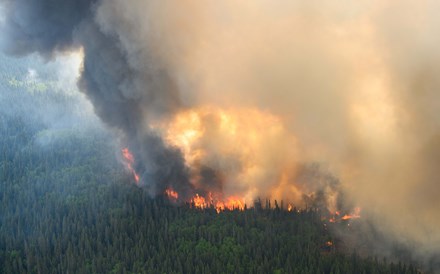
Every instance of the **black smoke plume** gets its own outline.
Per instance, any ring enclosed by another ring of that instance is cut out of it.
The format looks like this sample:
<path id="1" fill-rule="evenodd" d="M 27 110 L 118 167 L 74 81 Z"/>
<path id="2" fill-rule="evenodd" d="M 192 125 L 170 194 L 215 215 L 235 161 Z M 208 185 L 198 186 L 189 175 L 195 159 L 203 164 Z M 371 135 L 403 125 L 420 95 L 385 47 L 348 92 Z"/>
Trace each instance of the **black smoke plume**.
<path id="1" fill-rule="evenodd" d="M 249 201 L 270 192 L 270 198 L 300 200 L 304 194 L 319 206 L 330 199 L 339 207 L 340 197 L 326 194 L 343 189 L 344 198 L 359 206 L 377 230 L 387 237 L 413 246 L 413 256 L 439 268 L 436 259 L 440 249 L 439 186 L 440 136 L 440 83 L 439 18 L 437 14 L 440 4 L 437 0 L 369 1 L 332 0 L 321 2 L 293 0 L 218 1 L 106 0 L 87 1 L 59 0 L 0 0 L 1 43 L 8 53 L 19 55 L 36 52 L 48 58 L 67 51 L 83 49 L 84 63 L 79 85 L 92 103 L 99 117 L 122 136 L 120 141 L 133 152 L 142 183 L 155 195 L 171 185 L 184 199 L 192 190 L 193 178 L 200 179 L 201 189 L 222 189 L 226 195 L 241 195 Z M 184 137 L 188 128 L 204 134 L 191 144 L 190 152 L 204 152 L 191 157 L 175 137 Z M 331 174 L 337 174 L 338 181 L 309 167 L 301 167 L 301 163 L 327 163 Z M 157 134 L 157 122 L 166 124 L 178 117 L 199 120 L 195 125 L 173 122 Z M 168 145 L 175 144 L 181 151 Z"/>
<path id="2" fill-rule="evenodd" d="M 122 143 L 126 144 L 136 157 L 136 170 L 141 176 L 140 184 L 146 187 L 153 196 L 162 192 L 170 185 L 184 198 L 191 194 L 188 172 L 180 151 L 166 146 L 160 137 L 148 128 L 148 120 L 153 116 L 170 115 L 182 106 L 172 79 L 169 75 L 166 67 L 161 65 L 152 54 L 143 57 L 152 62 L 135 65 L 128 60 L 128 53 L 124 49 L 118 36 L 110 31 L 106 31 L 96 22 L 95 13 L 99 0 L 41 0 L 28 2 L 24 0 L 12 1 L 5 0 L 0 2 L 4 9 L 6 16 L 1 28 L 2 37 L 1 42 L 6 53 L 19 56 L 36 52 L 49 59 L 65 52 L 82 49 L 84 56 L 83 66 L 79 82 L 79 86 L 93 104 L 96 114 L 109 126 L 122 134 Z"/>

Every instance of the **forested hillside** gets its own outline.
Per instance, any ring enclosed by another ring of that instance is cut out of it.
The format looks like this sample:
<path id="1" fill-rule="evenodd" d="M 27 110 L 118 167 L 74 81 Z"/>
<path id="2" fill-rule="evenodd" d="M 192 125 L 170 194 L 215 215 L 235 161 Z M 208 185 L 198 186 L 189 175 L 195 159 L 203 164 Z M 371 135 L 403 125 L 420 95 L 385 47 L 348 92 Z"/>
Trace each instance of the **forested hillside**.
<path id="1" fill-rule="evenodd" d="M 42 70 L 38 60 L 32 57 L 18 61 L 1 56 L 0 69 L 0 214 L 0 273 L 246 273 L 419 273 L 415 266 L 389 262 L 381 258 L 370 258 L 343 251 L 337 245 L 338 240 L 329 232 L 319 213 L 313 209 L 288 211 L 279 209 L 250 208 L 243 211 L 235 210 L 218 213 L 213 209 L 199 210 L 188 204 L 176 206 L 163 197 L 152 198 L 141 188 L 136 187 L 118 160 L 118 150 L 112 138 L 89 112 L 85 111 L 81 99 L 69 92 L 63 92 L 53 66 Z"/>

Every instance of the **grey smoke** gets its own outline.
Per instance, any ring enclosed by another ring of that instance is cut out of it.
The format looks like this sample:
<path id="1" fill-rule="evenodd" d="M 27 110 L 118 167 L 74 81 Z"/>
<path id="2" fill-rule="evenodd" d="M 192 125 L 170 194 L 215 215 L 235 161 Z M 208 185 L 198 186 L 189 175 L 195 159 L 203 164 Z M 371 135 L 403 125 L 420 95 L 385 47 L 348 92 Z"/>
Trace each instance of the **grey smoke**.
<path id="1" fill-rule="evenodd" d="M 17 55 L 23 55 L 33 52 L 37 52 L 47 57 L 53 56 L 55 52 L 70 50 L 79 46 L 74 40 L 73 32 L 76 26 L 86 17 L 91 15 L 91 6 L 97 1 L 93 0 L 70 0 L 62 1 L 50 0 L 44 1 L 6 0 L 2 0 L 3 11 L 6 16 L 5 21 L 1 29 L 3 36 L 2 43 L 5 50 L 9 53 Z"/>
<path id="2" fill-rule="evenodd" d="M 101 2 L 93 0 L 71 0 L 61 1 L 51 0 L 27 1 L 23 0 L 15 1 L 0 1 L 6 16 L 0 30 L 3 35 L 0 42 L 3 48 L 7 53 L 18 56 L 37 52 L 48 59 L 67 51 L 82 49 L 84 54 L 84 62 L 79 82 L 79 86 L 93 104 L 96 114 L 110 127 L 121 133 L 123 141 L 135 155 L 137 164 L 136 169 L 141 175 L 142 184 L 154 195 L 162 193 L 167 186 L 172 186 L 184 198 L 191 194 L 189 176 L 180 153 L 177 149 L 166 147 L 161 138 L 148 129 L 148 120 L 163 115 L 169 115 L 181 107 L 181 103 L 175 92 L 175 85 L 169 75 L 166 67 L 157 62 L 152 62 L 154 57 L 147 52 L 142 61 L 134 64 L 129 55 L 133 54 L 124 48 L 119 36 L 114 32 L 97 23 L 95 16 L 97 7 Z"/>
<path id="3" fill-rule="evenodd" d="M 297 162 L 328 162 L 340 179 L 340 184 L 331 183 L 329 187 L 341 188 L 383 234 L 412 244 L 415 258 L 424 258 L 429 263 L 440 251 L 440 205 L 439 201 L 440 121 L 439 74 L 440 70 L 438 0 L 370 1 L 275 1 L 264 0 L 246 1 L 175 1 L 171 4 L 163 0 L 49 1 L 2 0 L 5 15 L 0 42 L 9 53 L 20 55 L 36 51 L 49 59 L 59 52 L 82 48 L 85 56 L 80 86 L 93 104 L 96 112 L 109 126 L 122 133 L 124 141 L 135 154 L 143 182 L 155 195 L 168 184 L 173 184 L 178 192 L 190 189 L 189 176 L 179 151 L 166 145 L 149 127 L 149 122 L 172 115 L 187 106 L 213 105 L 217 107 L 251 107 L 268 111 L 281 119 L 298 141 Z M 215 176 L 221 185 L 222 176 L 204 171 L 203 179 Z M 258 190 L 267 188 L 266 181 L 258 184 Z M 297 178 L 322 179 L 306 174 Z M 216 140 L 211 140 L 214 148 Z"/>

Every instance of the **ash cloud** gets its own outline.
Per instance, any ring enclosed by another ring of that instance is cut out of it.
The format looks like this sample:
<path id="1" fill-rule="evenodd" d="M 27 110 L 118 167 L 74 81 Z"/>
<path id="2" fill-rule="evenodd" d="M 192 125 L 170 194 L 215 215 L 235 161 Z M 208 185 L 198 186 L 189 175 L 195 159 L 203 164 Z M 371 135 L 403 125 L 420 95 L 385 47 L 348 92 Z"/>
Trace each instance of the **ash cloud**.
<path id="1" fill-rule="evenodd" d="M 437 1 L 347 1 L 279 1 L 259 0 L 248 2 L 206 0 L 202 2 L 180 1 L 104 1 L 4 1 L 5 16 L 2 26 L 2 43 L 8 52 L 19 55 L 34 52 L 50 57 L 58 52 L 81 48 L 84 52 L 84 65 L 79 85 L 94 105 L 96 113 L 111 127 L 119 131 L 139 162 L 138 170 L 153 193 L 160 192 L 170 182 L 179 190 L 191 192 L 190 173 L 180 150 L 170 146 L 150 126 L 158 121 L 167 121 L 189 108 L 211 105 L 223 109 L 254 108 L 278 117 L 289 133 L 295 136 L 294 151 L 287 156 L 290 170 L 284 183 L 301 185 L 303 176 L 300 166 L 290 167 L 301 163 L 318 162 L 327 164 L 332 174 L 337 174 L 346 199 L 359 206 L 377 230 L 389 237 L 413 246 L 413 256 L 430 262 L 440 250 L 439 188 L 440 134 L 440 82 L 439 21 L 436 12 L 440 7 Z M 229 168 L 215 156 L 206 156 L 208 169 L 214 166 L 227 172 Z M 215 139 L 206 138 L 203 142 L 204 151 L 222 151 Z M 258 180 L 255 192 L 276 188 L 273 181 L 266 183 Z M 258 178 L 277 178 L 270 170 L 259 169 Z M 228 182 L 227 174 L 220 173 L 222 187 L 227 189 L 235 180 Z M 269 139 L 260 144 L 273 143 L 283 145 L 291 142 Z M 246 147 L 247 138 L 243 144 L 235 144 L 231 147 Z M 238 183 L 234 186 L 239 190 L 248 188 Z M 272 152 L 267 152 L 268 156 L 280 158 Z M 275 148 L 283 154 L 283 149 Z"/>

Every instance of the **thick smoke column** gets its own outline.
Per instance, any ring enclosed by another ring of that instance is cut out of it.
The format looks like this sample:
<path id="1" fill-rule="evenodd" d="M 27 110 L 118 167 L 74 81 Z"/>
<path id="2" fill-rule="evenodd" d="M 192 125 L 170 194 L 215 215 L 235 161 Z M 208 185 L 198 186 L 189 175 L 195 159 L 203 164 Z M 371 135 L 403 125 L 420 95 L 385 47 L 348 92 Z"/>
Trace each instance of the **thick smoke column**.
<path id="1" fill-rule="evenodd" d="M 61 52 L 83 49 L 84 65 L 79 85 L 93 103 L 96 113 L 110 126 L 120 132 L 136 159 L 143 182 L 154 195 L 170 186 L 184 197 L 193 193 L 193 187 L 209 190 L 219 188 L 229 194 L 239 194 L 251 198 L 267 193 L 271 198 L 296 199 L 304 193 L 325 193 L 329 204 L 338 203 L 332 194 L 341 187 L 350 201 L 362 207 L 362 211 L 381 232 L 394 236 L 418 252 L 417 256 L 431 258 L 440 252 L 439 186 L 440 174 L 440 92 L 440 69 L 438 1 L 374 1 L 299 1 L 291 0 L 219 1 L 215 0 L 197 1 L 130 0 L 82 1 L 11 1 L 3 0 L 4 18 L 1 42 L 9 53 L 20 55 L 36 51 L 49 58 Z M 329 171 L 316 171 L 311 162 L 325 163 Z M 337 174 L 338 180 L 327 174 Z"/>
<path id="2" fill-rule="evenodd" d="M 148 187 L 151 194 L 162 193 L 167 185 L 173 186 L 184 197 L 190 194 L 190 185 L 188 179 L 188 174 L 180 153 L 177 149 L 167 148 L 159 137 L 148 129 L 148 120 L 172 113 L 181 107 L 181 103 L 168 70 L 150 51 L 147 44 L 142 47 L 142 54 L 134 48 L 127 48 L 118 33 L 106 27 L 104 22 L 100 25 L 96 16 L 103 2 L 91 0 L 72 0 L 62 1 L 46 0 L 30 2 L 29 1 L 1 1 L 6 16 L 1 28 L 3 35 L 1 42 L 6 52 L 16 55 L 21 55 L 37 52 L 47 58 L 51 58 L 63 52 L 82 49 L 84 56 L 83 68 L 79 85 L 91 101 L 99 117 L 111 127 L 121 132 L 123 140 L 135 154 L 139 164 L 136 168 L 142 175 L 142 183 Z"/>

